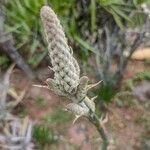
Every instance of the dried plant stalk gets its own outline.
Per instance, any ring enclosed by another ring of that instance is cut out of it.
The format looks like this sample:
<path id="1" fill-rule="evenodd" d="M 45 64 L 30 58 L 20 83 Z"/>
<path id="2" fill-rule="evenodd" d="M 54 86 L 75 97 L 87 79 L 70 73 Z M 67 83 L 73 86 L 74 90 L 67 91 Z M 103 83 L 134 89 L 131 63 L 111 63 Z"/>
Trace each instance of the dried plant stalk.
<path id="1" fill-rule="evenodd" d="M 6 123 L 5 124 L 3 128 L 2 133 L 0 133 L 0 148 L 4 150 L 33 150 L 34 148 L 34 144 L 32 142 L 32 128 L 33 124 L 27 117 L 21 121 L 16 119 L 10 122 Z"/>
<path id="2" fill-rule="evenodd" d="M 13 120 L 14 118 L 12 114 L 10 113 L 14 107 L 18 105 L 20 103 L 24 96 L 26 91 L 26 89 L 22 91 L 20 95 L 18 96 L 19 95 L 15 93 L 11 87 L 10 89 L 10 76 L 14 67 L 14 63 L 13 65 L 11 65 L 9 69 L 7 71 L 3 78 L 3 81 L 0 82 L 0 121 L 4 122 L 9 120 Z M 9 94 L 13 97 L 15 98 L 11 101 L 10 102 L 7 98 L 7 94 Z"/>

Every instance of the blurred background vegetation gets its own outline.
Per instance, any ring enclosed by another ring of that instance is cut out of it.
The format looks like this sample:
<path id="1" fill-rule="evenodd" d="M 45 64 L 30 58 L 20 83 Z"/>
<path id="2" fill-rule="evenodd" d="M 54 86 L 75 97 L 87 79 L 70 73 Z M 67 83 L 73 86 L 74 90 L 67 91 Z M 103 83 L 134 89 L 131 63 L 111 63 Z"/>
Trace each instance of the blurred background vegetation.
<path id="1" fill-rule="evenodd" d="M 63 0 L 65 1 L 57 0 L 6 0 L 1 2 L 1 8 L 4 13 L 6 18 L 5 27 L 7 33 L 12 33 L 15 46 L 17 50 L 24 58 L 27 62 L 32 68 L 36 68 L 40 66 L 44 62 L 47 60 L 47 47 L 45 42 L 39 14 L 40 8 L 44 5 L 50 5 L 57 13 L 62 23 L 68 38 L 69 38 L 69 43 L 72 47 L 76 56 L 80 58 L 81 64 L 87 67 L 88 62 L 91 57 L 94 56 L 94 60 L 92 60 L 95 64 L 93 70 L 98 80 L 103 80 L 103 85 L 101 88 L 101 93 L 99 92 L 97 94 L 101 96 L 101 100 L 110 101 L 120 87 L 120 82 L 122 79 L 124 71 L 126 68 L 128 61 L 135 50 L 139 46 L 145 41 L 145 34 L 147 31 L 145 25 L 147 21 L 147 14 L 143 11 L 142 4 L 150 2 L 147 0 L 79 0 Z M 0 66 L 5 67 L 9 66 L 9 61 L 8 57 L 4 54 L 0 54 Z M 129 41 L 132 36 L 127 34 L 129 30 L 136 35 L 135 39 L 130 43 Z M 112 71 L 112 68 L 115 64 L 116 69 Z M 126 58 L 125 52 L 129 53 Z M 129 39 L 125 40 L 128 35 Z M 86 71 L 82 69 L 81 66 L 82 71 Z"/>

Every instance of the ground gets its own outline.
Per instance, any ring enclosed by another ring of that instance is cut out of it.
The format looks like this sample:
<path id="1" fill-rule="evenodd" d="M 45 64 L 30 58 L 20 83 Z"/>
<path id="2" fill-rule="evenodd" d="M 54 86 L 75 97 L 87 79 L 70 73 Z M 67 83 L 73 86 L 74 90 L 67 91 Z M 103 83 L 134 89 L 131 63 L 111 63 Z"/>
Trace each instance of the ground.
<path id="1" fill-rule="evenodd" d="M 48 149 L 73 150 L 96 150 L 100 147 L 101 141 L 96 130 L 88 120 L 84 118 L 80 118 L 74 125 L 72 122 L 74 116 L 63 110 L 65 105 L 68 101 L 56 95 L 52 92 L 46 89 L 39 88 L 32 85 L 37 84 L 41 84 L 41 83 L 30 81 L 19 69 L 15 69 L 11 77 L 11 86 L 15 88 L 16 91 L 21 91 L 26 88 L 26 93 L 24 98 L 21 104 L 15 108 L 13 113 L 22 117 L 27 115 L 37 124 L 46 125 L 49 129 L 53 130 L 57 141 L 59 138 L 58 142 L 53 141 L 44 149 Z M 149 101 L 141 102 L 129 94 L 116 98 L 112 103 L 108 104 L 108 121 L 103 125 L 108 135 L 111 144 L 110 145 L 109 149 L 120 150 L 148 150 L 150 145 L 149 137 L 150 133 L 150 122 L 149 118 L 150 116 L 149 105 Z M 150 69 L 148 65 L 144 62 L 138 61 L 131 61 L 128 66 L 123 83 L 126 84 L 126 81 L 131 78 L 138 72 L 146 71 Z M 52 76 L 50 71 L 47 73 L 48 68 L 46 68 L 40 72 L 45 72 L 48 74 L 42 76 L 44 82 L 47 76 Z"/>

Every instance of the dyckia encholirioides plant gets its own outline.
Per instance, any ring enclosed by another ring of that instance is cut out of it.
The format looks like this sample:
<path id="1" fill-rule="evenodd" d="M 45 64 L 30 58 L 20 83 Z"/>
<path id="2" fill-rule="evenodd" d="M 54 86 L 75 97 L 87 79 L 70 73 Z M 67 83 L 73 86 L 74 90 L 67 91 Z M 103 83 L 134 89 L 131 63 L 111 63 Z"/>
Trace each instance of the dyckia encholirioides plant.
<path id="1" fill-rule="evenodd" d="M 75 114 L 77 119 L 80 116 L 85 116 L 95 125 L 99 132 L 103 140 L 102 150 L 103 149 L 107 149 L 108 143 L 108 141 L 105 133 L 100 123 L 99 119 L 95 113 L 95 106 L 94 99 L 97 97 L 89 98 L 87 95 L 88 90 L 94 87 L 100 83 L 100 82 L 93 84 L 88 85 L 88 77 L 84 76 L 80 78 L 80 69 L 78 64 L 76 60 L 73 56 L 72 50 L 70 46 L 68 46 L 68 43 L 62 27 L 58 18 L 54 11 L 49 7 L 47 6 L 43 6 L 41 10 L 41 17 L 43 25 L 45 30 L 46 38 L 48 45 L 48 50 L 52 65 L 52 69 L 54 72 L 54 79 L 49 78 L 46 80 L 47 86 L 50 90 L 52 90 L 57 94 L 61 96 L 65 96 L 66 97 L 72 101 L 72 103 L 68 104 L 66 107 L 67 110 L 70 111 Z"/>

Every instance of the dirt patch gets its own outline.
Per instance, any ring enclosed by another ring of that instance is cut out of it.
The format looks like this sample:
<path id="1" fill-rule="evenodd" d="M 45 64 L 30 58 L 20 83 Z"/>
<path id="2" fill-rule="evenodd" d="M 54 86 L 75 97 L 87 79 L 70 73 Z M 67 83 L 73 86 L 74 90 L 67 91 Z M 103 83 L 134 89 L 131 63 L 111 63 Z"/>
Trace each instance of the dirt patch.
<path id="1" fill-rule="evenodd" d="M 129 149 L 133 149 L 133 147 L 136 147 L 140 145 L 142 143 L 140 143 L 142 135 L 143 134 L 144 134 L 145 129 L 144 124 L 137 124 L 135 121 L 138 117 L 143 115 L 145 113 L 144 110 L 142 110 L 138 108 L 117 108 L 117 106 L 115 105 L 110 107 L 114 111 L 108 114 L 110 119 L 108 124 L 107 125 L 110 134 L 111 134 L 114 144 L 116 148 L 116 149 L 125 150 Z"/>
<path id="2" fill-rule="evenodd" d="M 105 126 L 105 130 L 107 131 L 109 138 L 111 142 L 111 149 L 118 150 L 133 150 L 141 147 L 142 139 L 146 131 L 144 122 L 137 123 L 138 118 L 143 116 L 147 113 L 142 105 L 140 107 L 136 106 L 126 107 L 118 107 L 115 102 L 109 105 L 110 110 L 108 114 L 109 119 Z M 41 84 L 36 82 L 32 82 L 19 70 L 15 69 L 11 77 L 11 82 L 12 86 L 14 86 L 16 90 L 21 91 L 25 88 L 27 88 L 26 94 L 22 103 L 21 109 L 17 108 L 15 114 L 19 114 L 22 108 L 26 108 L 27 114 L 31 119 L 37 122 L 41 122 L 46 114 L 51 115 L 59 107 L 63 107 L 65 104 L 64 99 L 56 95 L 52 92 L 46 89 L 39 88 L 37 87 L 33 87 L 33 84 Z M 61 134 L 66 140 L 65 145 L 61 140 L 57 148 L 61 150 L 73 145 L 74 149 L 89 150 L 96 150 L 100 147 L 101 143 L 101 139 L 100 139 L 96 130 L 86 119 L 80 118 L 73 126 L 71 118 L 66 124 L 62 122 L 58 125 L 56 125 L 55 130 L 58 131 L 62 130 Z M 148 68 L 143 68 L 143 64 L 137 62 L 135 68 L 135 62 L 130 62 L 125 79 L 132 77 L 135 73 L 143 71 Z M 138 69 L 134 69 L 138 67 Z"/>

